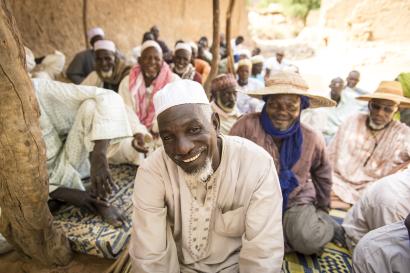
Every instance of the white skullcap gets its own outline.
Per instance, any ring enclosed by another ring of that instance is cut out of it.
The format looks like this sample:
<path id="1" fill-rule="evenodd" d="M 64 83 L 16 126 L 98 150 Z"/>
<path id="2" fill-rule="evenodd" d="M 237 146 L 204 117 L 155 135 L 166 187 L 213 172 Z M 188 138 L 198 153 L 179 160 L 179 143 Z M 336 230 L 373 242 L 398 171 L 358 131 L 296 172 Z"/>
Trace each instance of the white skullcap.
<path id="1" fill-rule="evenodd" d="M 261 55 L 256 55 L 251 58 L 252 64 L 263 63 L 264 61 L 264 57 Z"/>
<path id="2" fill-rule="evenodd" d="M 161 48 L 157 42 L 152 40 L 148 40 L 144 42 L 141 47 L 141 56 L 142 54 L 143 53 L 145 49 L 152 47 L 154 47 L 160 54 L 162 57 L 162 53 L 163 53 Z"/>
<path id="3" fill-rule="evenodd" d="M 104 32 L 102 28 L 96 27 L 91 29 L 87 32 L 87 36 L 89 41 L 94 37 L 98 35 L 102 36 L 103 37 L 105 36 Z"/>
<path id="4" fill-rule="evenodd" d="M 94 45 L 94 49 L 95 51 L 100 50 L 105 50 L 110 51 L 114 53 L 116 52 L 116 48 L 115 43 L 109 40 L 98 40 L 100 41 L 96 41 Z"/>
<path id="5" fill-rule="evenodd" d="M 175 48 L 175 51 L 180 50 L 185 50 L 192 54 L 192 49 L 190 44 L 188 43 L 178 43 Z"/>
<path id="6" fill-rule="evenodd" d="M 201 84 L 197 82 L 189 80 L 178 80 L 168 84 L 162 89 L 156 93 L 153 99 L 154 101 L 154 105 L 157 117 L 161 113 L 170 108 L 177 105 L 188 104 L 210 104 L 206 94 Z"/>

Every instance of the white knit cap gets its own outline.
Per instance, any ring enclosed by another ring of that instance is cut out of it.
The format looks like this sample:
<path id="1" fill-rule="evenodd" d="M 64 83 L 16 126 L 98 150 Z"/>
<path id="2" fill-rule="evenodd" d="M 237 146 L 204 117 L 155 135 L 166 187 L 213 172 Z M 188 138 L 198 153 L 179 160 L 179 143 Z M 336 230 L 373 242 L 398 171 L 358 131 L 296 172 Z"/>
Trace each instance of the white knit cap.
<path id="1" fill-rule="evenodd" d="M 160 54 L 162 57 L 162 53 L 163 53 L 161 48 L 158 43 L 152 40 L 148 40 L 144 42 L 141 47 L 141 56 L 142 54 L 143 53 L 145 49 L 152 47 L 154 47 Z"/>
<path id="2" fill-rule="evenodd" d="M 251 58 L 252 64 L 254 64 L 263 63 L 264 61 L 264 57 L 261 55 L 256 55 Z"/>
<path id="3" fill-rule="evenodd" d="M 154 101 L 154 105 L 157 117 L 161 113 L 170 108 L 177 105 L 188 104 L 210 104 L 206 94 L 201 84 L 197 82 L 189 80 L 178 80 L 168 84 L 162 89 L 156 93 L 153 99 Z"/>
<path id="4" fill-rule="evenodd" d="M 100 41 L 96 41 L 94 45 L 94 49 L 95 51 L 100 50 L 106 50 L 110 51 L 114 53 L 116 52 L 116 48 L 115 43 L 109 40 L 98 40 Z"/>
<path id="5" fill-rule="evenodd" d="M 192 54 L 192 49 L 190 44 L 188 43 L 178 43 L 175 47 L 175 51 L 180 50 L 185 50 Z"/>
<path id="6" fill-rule="evenodd" d="M 94 37 L 98 35 L 102 36 L 103 37 L 105 36 L 104 32 L 102 28 L 96 27 L 91 29 L 87 32 L 87 36 L 89 41 Z"/>

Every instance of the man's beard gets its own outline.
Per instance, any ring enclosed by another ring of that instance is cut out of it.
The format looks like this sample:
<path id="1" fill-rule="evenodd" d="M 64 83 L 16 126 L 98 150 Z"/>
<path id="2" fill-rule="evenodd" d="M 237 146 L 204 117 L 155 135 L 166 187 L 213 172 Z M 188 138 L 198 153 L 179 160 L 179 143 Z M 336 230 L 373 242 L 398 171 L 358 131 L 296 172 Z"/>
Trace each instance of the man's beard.
<path id="1" fill-rule="evenodd" d="M 174 71 L 178 74 L 183 74 L 187 71 L 188 65 L 181 69 L 182 68 L 177 68 L 179 67 L 175 65 L 174 67 Z"/>
<path id="2" fill-rule="evenodd" d="M 100 74 L 103 79 L 108 79 L 112 77 L 113 73 L 113 69 L 108 70 L 110 71 L 100 71 Z"/>
<path id="3" fill-rule="evenodd" d="M 227 113 L 231 113 L 234 109 L 235 108 L 235 104 L 232 105 L 234 106 L 230 106 L 224 105 L 224 104 L 220 98 L 220 97 L 218 94 L 216 100 L 218 106 L 225 112 Z"/>
<path id="4" fill-rule="evenodd" d="M 205 162 L 204 166 L 201 167 L 189 173 L 185 171 L 184 172 L 184 179 L 185 177 L 187 183 L 190 184 L 196 184 L 199 183 L 197 182 L 206 183 L 213 174 L 214 172 L 211 159 L 208 157 Z"/>
<path id="5" fill-rule="evenodd" d="M 371 129 L 376 131 L 384 129 L 388 124 L 387 122 L 387 124 L 379 125 L 375 124 L 369 116 L 369 120 L 368 125 L 370 128 Z"/>

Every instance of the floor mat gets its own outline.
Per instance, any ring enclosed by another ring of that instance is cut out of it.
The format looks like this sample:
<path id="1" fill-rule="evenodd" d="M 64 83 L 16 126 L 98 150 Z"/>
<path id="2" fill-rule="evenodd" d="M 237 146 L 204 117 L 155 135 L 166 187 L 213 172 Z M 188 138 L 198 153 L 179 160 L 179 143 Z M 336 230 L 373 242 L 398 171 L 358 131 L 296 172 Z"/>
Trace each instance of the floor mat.
<path id="1" fill-rule="evenodd" d="M 347 249 L 339 247 L 332 243 L 330 243 L 325 246 L 325 250 L 321 256 L 312 255 L 308 256 L 296 253 L 292 253 L 285 255 L 283 266 L 283 272 L 290 273 L 338 273 L 340 272 L 347 273 L 352 271 L 352 266 L 351 253 Z M 345 211 L 337 210 L 331 210 L 330 214 L 338 223 L 342 223 L 346 213 Z"/>
<path id="2" fill-rule="evenodd" d="M 121 228 L 116 228 L 104 222 L 101 217 L 91 214 L 84 210 L 71 206 L 66 206 L 58 210 L 54 215 L 54 225 L 63 230 L 70 241 L 73 250 L 85 254 L 97 256 L 104 258 L 116 258 L 127 244 L 130 237 L 132 206 L 132 201 L 131 201 L 136 170 L 136 166 L 126 165 L 119 165 L 117 166 L 111 166 L 111 173 L 114 181 L 118 188 L 111 195 L 109 199 L 111 203 L 122 211 L 126 219 L 125 223 Z M 89 183 L 87 180 L 85 184 Z"/>

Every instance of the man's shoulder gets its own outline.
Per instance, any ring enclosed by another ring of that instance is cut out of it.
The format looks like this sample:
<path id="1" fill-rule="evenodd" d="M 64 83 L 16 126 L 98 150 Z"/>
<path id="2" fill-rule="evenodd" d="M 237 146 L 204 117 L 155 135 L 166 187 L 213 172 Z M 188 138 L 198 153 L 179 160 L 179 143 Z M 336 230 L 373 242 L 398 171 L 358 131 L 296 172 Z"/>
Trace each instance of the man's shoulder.
<path id="1" fill-rule="evenodd" d="M 273 159 L 266 150 L 261 147 L 253 142 L 247 139 L 241 137 L 235 136 L 224 136 L 224 142 L 228 151 L 228 156 L 233 158 L 237 161 L 254 162 L 262 163 L 264 160 L 269 161 Z"/>
<path id="2" fill-rule="evenodd" d="M 301 123 L 301 127 L 304 138 L 304 142 L 305 140 L 310 145 L 314 144 L 320 146 L 325 146 L 325 141 L 323 135 L 319 132 L 318 132 L 313 128 L 308 125 Z"/>

